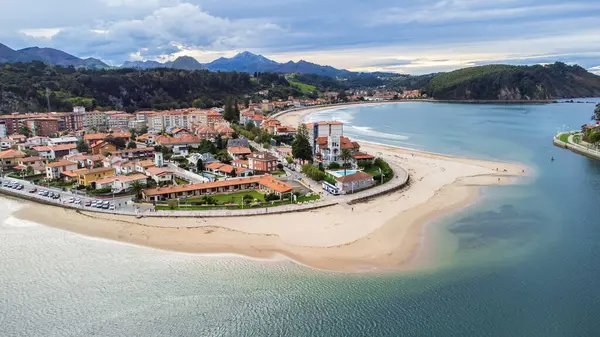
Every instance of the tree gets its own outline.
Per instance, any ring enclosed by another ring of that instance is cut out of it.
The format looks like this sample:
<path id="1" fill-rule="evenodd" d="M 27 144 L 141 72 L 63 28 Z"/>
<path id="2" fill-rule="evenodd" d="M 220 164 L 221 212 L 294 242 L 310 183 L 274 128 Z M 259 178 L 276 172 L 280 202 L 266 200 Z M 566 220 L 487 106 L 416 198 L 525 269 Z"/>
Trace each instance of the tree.
<path id="1" fill-rule="evenodd" d="M 598 103 L 595 108 L 594 113 L 593 117 L 592 115 L 592 120 L 599 121 L 600 121 L 600 103 Z"/>
<path id="2" fill-rule="evenodd" d="M 130 134 L 130 139 L 135 140 L 136 138 L 136 130 L 134 128 L 130 128 L 129 130 Z"/>
<path id="3" fill-rule="evenodd" d="M 204 165 L 202 159 L 199 158 L 196 165 L 198 173 L 199 172 L 205 171 L 204 170 Z"/>
<path id="4" fill-rule="evenodd" d="M 33 174 L 34 172 L 34 170 L 32 166 L 28 165 L 27 165 L 26 169 L 25 173 L 26 171 L 26 175 L 28 175 L 28 176 Z"/>
<path id="5" fill-rule="evenodd" d="M 90 150 L 88 145 L 83 139 L 79 139 L 76 145 L 76 147 L 77 151 L 81 153 L 88 153 Z"/>
<path id="6" fill-rule="evenodd" d="M 137 144 L 134 142 L 136 141 L 130 140 L 127 145 L 127 149 L 135 149 L 137 148 Z"/>
<path id="7" fill-rule="evenodd" d="M 308 129 L 304 124 L 300 124 L 297 130 L 296 136 L 292 144 L 292 154 L 294 158 L 299 159 L 312 161 L 312 147 L 309 140 L 309 133 Z"/>
<path id="8" fill-rule="evenodd" d="M 136 200 L 140 199 L 142 190 L 143 190 L 143 185 L 138 181 L 134 181 L 131 186 L 131 191 L 134 195 L 136 199 Z"/>
<path id="9" fill-rule="evenodd" d="M 347 165 L 353 158 L 352 151 L 351 153 L 350 149 L 342 149 L 342 150 L 339 156 L 339 159 L 343 161 L 344 165 L 343 164 L 344 170 L 344 177 L 346 174 L 346 170 L 348 165 Z"/>
<path id="10" fill-rule="evenodd" d="M 23 125 L 19 130 L 19 134 L 24 135 L 27 137 L 29 137 L 31 136 L 31 132 L 29 128 L 27 126 Z"/>
<path id="11" fill-rule="evenodd" d="M 216 138 L 215 139 L 215 146 L 217 150 L 219 150 L 223 149 L 223 145 L 222 138 L 220 134 L 217 134 Z"/>
<path id="12" fill-rule="evenodd" d="M 149 127 L 145 126 L 141 128 L 140 131 L 140 135 L 147 134 L 148 132 L 148 128 Z"/>

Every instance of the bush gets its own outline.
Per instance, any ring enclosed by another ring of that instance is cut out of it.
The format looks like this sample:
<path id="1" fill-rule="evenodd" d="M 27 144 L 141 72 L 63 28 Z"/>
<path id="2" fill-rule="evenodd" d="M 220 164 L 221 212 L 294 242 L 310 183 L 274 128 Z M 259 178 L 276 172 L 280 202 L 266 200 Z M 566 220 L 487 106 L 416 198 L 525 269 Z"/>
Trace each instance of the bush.
<path id="1" fill-rule="evenodd" d="M 325 173 L 318 168 L 314 166 L 311 164 L 306 164 L 302 166 L 302 172 L 312 179 L 316 181 L 321 181 L 325 178 Z"/>
<path id="2" fill-rule="evenodd" d="M 283 164 L 279 163 L 277 166 L 278 170 L 282 171 L 284 168 Z"/>
<path id="3" fill-rule="evenodd" d="M 325 175 L 324 180 L 328 183 L 335 186 L 337 182 L 337 181 L 336 179 L 329 175 Z"/>
<path id="4" fill-rule="evenodd" d="M 175 210 L 177 207 L 177 201 L 175 200 L 169 200 L 168 202 L 168 206 L 170 210 Z"/>
<path id="5" fill-rule="evenodd" d="M 279 196 L 273 193 L 268 193 L 270 194 L 265 195 L 264 198 L 265 201 L 272 201 L 279 200 L 280 198 Z"/>
<path id="6" fill-rule="evenodd" d="M 328 167 L 328 169 L 332 170 L 336 170 L 341 168 L 340 164 L 339 164 L 335 162 L 331 163 Z"/>
<path id="7" fill-rule="evenodd" d="M 369 169 L 373 167 L 373 162 L 370 160 L 359 160 L 357 163 L 358 166 L 364 169 Z"/>

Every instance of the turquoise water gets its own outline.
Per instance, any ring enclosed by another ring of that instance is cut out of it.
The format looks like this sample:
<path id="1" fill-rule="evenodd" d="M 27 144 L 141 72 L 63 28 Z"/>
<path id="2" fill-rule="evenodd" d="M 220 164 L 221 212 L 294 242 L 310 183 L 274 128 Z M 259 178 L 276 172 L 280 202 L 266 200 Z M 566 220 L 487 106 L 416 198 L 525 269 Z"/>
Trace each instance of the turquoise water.
<path id="1" fill-rule="evenodd" d="M 358 172 L 357 170 L 345 170 L 347 171 L 342 170 L 340 171 L 326 171 L 329 173 L 335 176 L 336 177 L 342 177 L 348 175 L 352 175 Z"/>
<path id="2" fill-rule="evenodd" d="M 407 274 L 356 275 L 315 271 L 292 263 L 256 261 L 227 256 L 209 257 L 172 253 L 79 236 L 9 217 L 19 203 L 1 199 L 0 213 L 0 336 L 599 336 L 600 323 L 600 163 L 552 146 L 551 137 L 561 129 L 576 129 L 592 115 L 593 104 L 519 105 L 515 106 L 410 103 L 356 108 L 320 113 L 322 119 L 346 119 L 345 135 L 355 138 L 464 156 L 525 162 L 536 170 L 536 178 L 526 185 L 485 189 L 480 203 L 427 226 L 427 238 L 436 242 L 433 254 L 439 268 Z"/>

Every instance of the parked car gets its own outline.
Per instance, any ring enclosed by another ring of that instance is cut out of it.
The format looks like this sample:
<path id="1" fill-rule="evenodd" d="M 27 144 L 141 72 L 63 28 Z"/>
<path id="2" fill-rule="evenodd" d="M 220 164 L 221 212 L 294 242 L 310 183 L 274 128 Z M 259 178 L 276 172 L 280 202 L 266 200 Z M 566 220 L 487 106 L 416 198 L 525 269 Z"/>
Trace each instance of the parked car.
<path id="1" fill-rule="evenodd" d="M 24 186 L 20 184 L 17 186 L 18 191 L 19 190 L 23 190 Z"/>
<path id="2" fill-rule="evenodd" d="M 116 210 L 116 208 L 114 204 L 112 204 L 109 206 L 109 210 L 114 210 L 112 211 Z"/>
<path id="3" fill-rule="evenodd" d="M 54 198 L 54 192 L 50 191 L 49 191 L 47 195 L 47 196 L 52 198 L 53 196 Z"/>
<path id="4" fill-rule="evenodd" d="M 109 205 L 107 204 L 103 204 L 102 207 L 104 209 L 109 209 Z"/>
<path id="5" fill-rule="evenodd" d="M 36 193 L 37 189 L 35 188 L 31 189 L 27 192 L 32 193 Z"/>
<path id="6" fill-rule="evenodd" d="M 74 203 L 74 201 L 75 201 L 73 197 L 70 197 L 68 200 L 69 203 Z"/>
<path id="7" fill-rule="evenodd" d="M 86 201 L 84 205 L 87 207 L 90 207 L 92 204 L 92 202 L 88 200 L 89 201 Z"/>
<path id="8" fill-rule="evenodd" d="M 53 197 L 53 199 L 59 199 L 60 198 L 60 194 L 55 193 Z"/>

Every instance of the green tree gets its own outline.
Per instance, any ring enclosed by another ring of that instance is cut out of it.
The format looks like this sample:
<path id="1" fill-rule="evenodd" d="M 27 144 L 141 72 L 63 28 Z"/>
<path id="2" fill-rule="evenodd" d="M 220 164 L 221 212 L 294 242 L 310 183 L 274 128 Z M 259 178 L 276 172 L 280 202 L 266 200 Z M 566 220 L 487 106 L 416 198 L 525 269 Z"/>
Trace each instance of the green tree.
<path id="1" fill-rule="evenodd" d="M 310 143 L 309 136 L 309 130 L 304 124 L 300 124 L 297 130 L 296 136 L 292 144 L 292 154 L 294 158 L 303 160 L 307 160 L 312 161 L 312 147 Z"/>
<path id="2" fill-rule="evenodd" d="M 199 172 L 205 171 L 204 170 L 204 165 L 202 159 L 199 158 L 196 165 L 198 173 Z"/>
<path id="3" fill-rule="evenodd" d="M 220 134 L 217 134 L 216 138 L 215 139 L 215 146 L 217 150 L 219 150 L 223 149 L 223 143 L 222 138 Z"/>
<path id="4" fill-rule="evenodd" d="M 24 135 L 27 137 L 30 137 L 31 135 L 31 131 L 27 126 L 23 125 L 19 130 L 19 134 Z"/>
<path id="5" fill-rule="evenodd" d="M 592 115 L 592 120 L 599 121 L 600 121 L 600 103 L 598 103 L 595 108 L 594 113 L 593 117 Z"/>
<path id="6" fill-rule="evenodd" d="M 135 149 L 137 148 L 137 144 L 134 142 L 136 141 L 130 140 L 127 145 L 127 149 Z"/>
<path id="7" fill-rule="evenodd" d="M 138 200 L 141 198 L 141 194 L 143 190 L 144 186 L 138 181 L 134 181 L 131 186 L 131 191 L 134 195 L 136 200 Z"/>
<path id="8" fill-rule="evenodd" d="M 348 166 L 348 164 L 353 158 L 352 151 L 351 153 L 350 149 L 342 149 L 342 150 L 339 156 L 339 159 L 343 161 L 344 165 L 343 164 L 344 170 L 344 176 L 346 175 L 346 171 Z"/>
<path id="9" fill-rule="evenodd" d="M 88 153 L 90 150 L 88 145 L 83 139 L 79 139 L 76 145 L 76 147 L 77 151 L 81 153 Z"/>

